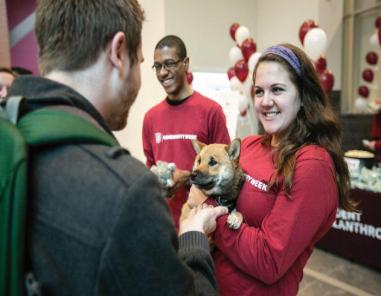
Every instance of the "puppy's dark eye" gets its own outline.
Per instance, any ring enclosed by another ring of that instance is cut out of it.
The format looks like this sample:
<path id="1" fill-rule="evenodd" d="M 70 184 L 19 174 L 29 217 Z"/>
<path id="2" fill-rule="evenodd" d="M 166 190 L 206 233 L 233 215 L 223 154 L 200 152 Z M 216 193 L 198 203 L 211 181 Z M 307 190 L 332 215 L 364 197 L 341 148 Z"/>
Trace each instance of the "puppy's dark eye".
<path id="1" fill-rule="evenodd" d="M 217 164 L 216 160 L 212 157 L 211 157 L 208 163 L 209 166 L 213 166 Z"/>
<path id="2" fill-rule="evenodd" d="M 198 166 L 201 162 L 201 158 L 198 158 L 197 161 Z"/>

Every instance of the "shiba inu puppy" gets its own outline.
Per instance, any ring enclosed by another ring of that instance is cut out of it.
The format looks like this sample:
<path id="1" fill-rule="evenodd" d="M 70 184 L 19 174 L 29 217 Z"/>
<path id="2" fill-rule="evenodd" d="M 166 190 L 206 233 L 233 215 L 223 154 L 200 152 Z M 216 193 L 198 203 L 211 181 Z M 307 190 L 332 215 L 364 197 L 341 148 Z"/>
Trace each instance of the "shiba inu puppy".
<path id="1" fill-rule="evenodd" d="M 229 145 L 221 144 L 213 144 L 207 145 L 195 140 L 191 141 L 197 154 L 190 178 L 191 183 L 200 189 L 207 196 L 215 198 L 217 202 L 221 205 L 228 207 L 230 213 L 227 222 L 229 227 L 235 229 L 239 228 L 243 219 L 242 214 L 235 210 L 235 203 L 244 180 L 244 175 L 239 163 L 241 143 L 239 139 L 234 139 Z M 190 201 L 189 199 L 182 209 L 182 219 L 189 212 L 193 204 L 198 204 L 204 201 Z"/>

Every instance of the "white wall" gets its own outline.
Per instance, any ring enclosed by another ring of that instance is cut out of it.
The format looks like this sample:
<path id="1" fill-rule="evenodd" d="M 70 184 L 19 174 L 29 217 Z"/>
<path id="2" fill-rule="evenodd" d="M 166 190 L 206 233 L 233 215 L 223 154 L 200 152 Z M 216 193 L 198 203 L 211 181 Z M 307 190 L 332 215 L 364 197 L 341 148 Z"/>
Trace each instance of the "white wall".
<path id="1" fill-rule="evenodd" d="M 250 32 L 252 37 L 256 40 L 256 0 L 165 0 L 165 13 L 166 11 L 165 26 L 166 34 L 175 34 L 182 38 L 186 44 L 191 63 L 192 70 L 196 72 L 221 72 L 225 73 L 230 66 L 228 55 L 230 48 L 234 46 L 234 41 L 231 39 L 229 31 L 231 24 L 237 22 L 247 27 Z"/>
<path id="2" fill-rule="evenodd" d="M 259 49 L 262 51 L 268 47 L 280 43 L 291 43 L 301 48 L 302 46 L 299 40 L 299 28 L 304 21 L 310 19 L 317 20 L 318 14 L 318 0 L 257 0 L 258 4 L 257 9 L 257 17 L 258 21 L 256 24 L 258 28 L 258 41 Z"/>
<path id="3" fill-rule="evenodd" d="M 299 28 L 304 21 L 310 19 L 315 20 L 327 35 L 328 41 L 328 46 L 326 55 L 327 63 L 327 67 L 333 72 L 335 79 L 334 89 L 337 90 L 341 88 L 341 50 L 342 34 L 343 0 L 258 0 L 257 12 L 258 42 L 259 50 L 262 51 L 268 47 L 275 44 L 284 42 L 291 43 L 303 49 L 299 39 Z"/>
<path id="4" fill-rule="evenodd" d="M 327 61 L 327 67 L 331 70 L 334 75 L 335 79 L 334 90 L 340 90 L 341 88 L 342 55 L 342 46 L 343 24 L 342 26 L 344 11 L 344 5 L 343 0 L 319 0 L 318 15 L 318 21 L 321 28 L 326 32 L 328 40 L 328 45 L 326 57 Z"/>
<path id="5" fill-rule="evenodd" d="M 10 65 L 10 52 L 9 48 L 8 31 L 8 24 L 6 11 L 6 1 L 4 0 L 0 0 L 0 34 L 1 38 L 0 47 L 0 67 L 9 67 Z"/>

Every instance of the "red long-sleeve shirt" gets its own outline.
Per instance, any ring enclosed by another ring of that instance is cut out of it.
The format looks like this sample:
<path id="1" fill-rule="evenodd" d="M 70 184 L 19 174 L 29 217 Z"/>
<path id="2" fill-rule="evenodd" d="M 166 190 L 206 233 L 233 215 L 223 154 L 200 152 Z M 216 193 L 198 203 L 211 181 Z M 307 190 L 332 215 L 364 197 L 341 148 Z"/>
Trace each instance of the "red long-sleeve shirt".
<path id="1" fill-rule="evenodd" d="M 296 164 L 290 200 L 283 189 L 278 190 L 268 189 L 267 185 L 274 170 L 271 151 L 260 143 L 261 137 L 255 136 L 244 139 L 242 145 L 240 162 L 246 175 L 246 180 L 240 193 L 236 207 L 243 214 L 245 223 L 237 230 L 230 230 L 226 225 L 226 216 L 219 219 L 215 237 L 216 250 L 215 259 L 217 278 L 221 295 L 272 295 L 296 295 L 298 287 L 303 275 L 303 268 L 313 249 L 314 244 L 327 232 L 335 220 L 338 203 L 338 193 L 333 162 L 325 149 L 315 145 L 306 146 L 297 153 Z"/>
<path id="2" fill-rule="evenodd" d="M 192 95 L 179 105 L 170 105 L 166 99 L 161 102 L 149 110 L 145 115 L 143 125 L 143 146 L 145 155 L 147 160 L 146 164 L 149 168 L 159 160 L 170 162 L 174 162 L 179 169 L 186 170 L 191 170 L 193 165 L 196 154 L 191 142 L 192 139 L 196 139 L 206 144 L 217 143 L 222 143 L 226 144 L 230 143 L 230 139 L 226 125 L 226 118 L 220 105 L 214 101 L 194 91 Z M 182 205 L 186 201 L 188 193 L 185 188 L 181 188 L 174 197 L 168 201 L 177 228 Z"/>

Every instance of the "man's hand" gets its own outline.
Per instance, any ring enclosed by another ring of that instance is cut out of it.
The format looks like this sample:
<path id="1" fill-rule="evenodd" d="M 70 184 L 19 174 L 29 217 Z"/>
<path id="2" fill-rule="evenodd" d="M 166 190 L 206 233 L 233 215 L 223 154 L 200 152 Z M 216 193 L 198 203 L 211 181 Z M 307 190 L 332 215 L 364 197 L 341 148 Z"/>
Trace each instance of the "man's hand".
<path id="1" fill-rule="evenodd" d="M 220 206 L 216 207 L 211 206 L 206 204 L 202 204 L 192 209 L 186 219 L 180 221 L 179 234 L 180 235 L 186 232 L 193 231 L 198 231 L 202 232 L 207 235 L 213 232 L 216 228 L 216 219 L 220 216 L 228 213 L 228 208 Z"/>

